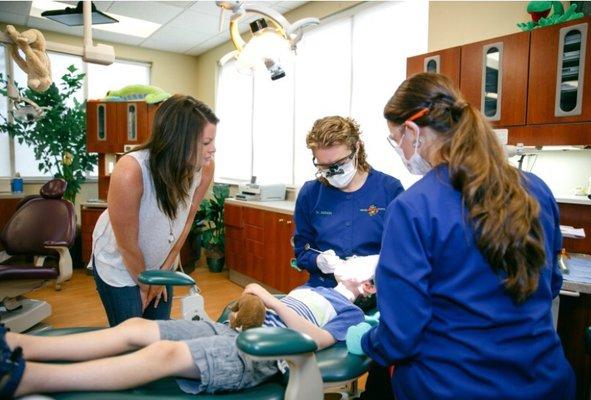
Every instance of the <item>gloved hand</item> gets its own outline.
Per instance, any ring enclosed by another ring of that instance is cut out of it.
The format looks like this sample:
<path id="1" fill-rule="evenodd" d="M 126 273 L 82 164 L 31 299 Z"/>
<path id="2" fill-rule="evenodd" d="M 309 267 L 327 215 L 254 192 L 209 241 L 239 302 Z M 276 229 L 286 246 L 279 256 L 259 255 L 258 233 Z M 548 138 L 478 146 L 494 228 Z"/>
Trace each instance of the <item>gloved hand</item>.
<path id="1" fill-rule="evenodd" d="M 343 260 L 338 257 L 334 251 L 331 249 L 323 252 L 317 256 L 316 261 L 318 268 L 324 273 L 329 274 L 334 272 L 337 266 L 343 263 Z"/>
<path id="2" fill-rule="evenodd" d="M 373 327 L 373 326 L 377 326 L 379 323 L 380 313 L 379 311 L 371 315 L 365 315 L 365 322 L 369 324 Z"/>
<path id="3" fill-rule="evenodd" d="M 334 273 L 335 277 L 338 282 L 351 281 L 355 282 L 356 284 L 360 284 L 374 277 L 376 268 L 379 260 L 379 254 L 374 255 L 364 256 L 354 256 L 344 261 L 334 269 Z"/>
<path id="4" fill-rule="evenodd" d="M 358 324 L 350 327 L 349 327 L 347 331 L 346 338 L 346 345 L 349 353 L 360 355 L 365 355 L 361 345 L 361 340 L 364 334 L 370 330 L 372 326 L 366 322 L 362 322 Z"/>

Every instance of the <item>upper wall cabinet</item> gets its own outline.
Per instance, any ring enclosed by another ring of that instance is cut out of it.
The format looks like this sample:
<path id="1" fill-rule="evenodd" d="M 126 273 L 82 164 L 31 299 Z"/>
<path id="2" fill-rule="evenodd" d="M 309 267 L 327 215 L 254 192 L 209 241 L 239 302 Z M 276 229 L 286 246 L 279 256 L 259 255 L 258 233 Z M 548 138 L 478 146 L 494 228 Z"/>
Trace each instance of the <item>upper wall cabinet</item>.
<path id="1" fill-rule="evenodd" d="M 89 152 L 110 153 L 118 152 L 117 127 L 117 104 L 113 103 L 96 101 L 87 101 L 87 149 Z"/>
<path id="2" fill-rule="evenodd" d="M 460 46 L 430 53 L 407 58 L 407 78 L 417 73 L 424 72 L 434 72 L 443 74 L 451 78 L 453 82 L 459 85 L 460 81 Z"/>
<path id="3" fill-rule="evenodd" d="M 485 117 L 494 127 L 502 127 L 520 125 L 524 125 L 526 121 L 527 83 L 530 32 L 523 32 L 461 46 L 461 60 L 460 89 L 467 101 L 479 109 Z"/>
<path id="4" fill-rule="evenodd" d="M 148 140 L 151 130 L 151 122 L 148 118 L 152 118 L 157 105 L 149 105 L 142 101 L 120 102 L 105 102 L 91 100 L 87 101 L 87 143 L 88 151 L 102 153 L 120 153 L 129 150 L 131 146 L 136 146 Z"/>
<path id="5" fill-rule="evenodd" d="M 530 63 L 529 68 L 529 94 L 527 124 L 537 124 L 591 121 L 591 68 L 587 65 L 590 59 L 591 17 L 585 17 L 567 23 L 531 31 Z"/>

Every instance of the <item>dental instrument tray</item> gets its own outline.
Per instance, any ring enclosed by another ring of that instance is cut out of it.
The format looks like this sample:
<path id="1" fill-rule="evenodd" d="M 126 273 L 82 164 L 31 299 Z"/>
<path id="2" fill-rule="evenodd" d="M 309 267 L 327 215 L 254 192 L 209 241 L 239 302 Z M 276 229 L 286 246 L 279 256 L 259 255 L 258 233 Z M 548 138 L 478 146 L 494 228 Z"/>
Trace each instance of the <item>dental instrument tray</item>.
<path id="1" fill-rule="evenodd" d="M 280 201 L 285 199 L 286 193 L 286 184 L 263 184 L 249 183 L 247 184 L 239 185 L 238 192 L 235 197 L 240 200 L 259 201 Z"/>

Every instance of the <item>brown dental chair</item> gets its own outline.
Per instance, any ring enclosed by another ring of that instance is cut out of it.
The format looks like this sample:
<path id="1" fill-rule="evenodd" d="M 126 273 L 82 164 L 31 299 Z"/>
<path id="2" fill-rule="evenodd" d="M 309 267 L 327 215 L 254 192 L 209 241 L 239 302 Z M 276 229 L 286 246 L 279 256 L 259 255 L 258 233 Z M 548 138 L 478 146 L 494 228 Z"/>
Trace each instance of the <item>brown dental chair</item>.
<path id="1" fill-rule="evenodd" d="M 47 302 L 21 297 L 26 293 L 45 285 L 49 282 L 55 281 L 57 290 L 61 289 L 61 283 L 71 278 L 72 272 L 72 261 L 69 251 L 74 242 L 76 233 L 76 217 L 73 203 L 62 198 L 68 183 L 62 179 L 53 179 L 45 184 L 40 190 L 40 195 L 27 196 L 18 205 L 16 211 L 0 233 L 0 243 L 5 249 L 0 255 L 0 259 L 6 259 L 0 265 L 0 322 L 16 332 L 22 332 L 31 328 L 51 314 L 51 307 Z M 9 264 L 13 256 L 33 256 L 33 263 L 25 264 Z M 46 257 L 59 259 L 57 268 L 44 266 Z"/>

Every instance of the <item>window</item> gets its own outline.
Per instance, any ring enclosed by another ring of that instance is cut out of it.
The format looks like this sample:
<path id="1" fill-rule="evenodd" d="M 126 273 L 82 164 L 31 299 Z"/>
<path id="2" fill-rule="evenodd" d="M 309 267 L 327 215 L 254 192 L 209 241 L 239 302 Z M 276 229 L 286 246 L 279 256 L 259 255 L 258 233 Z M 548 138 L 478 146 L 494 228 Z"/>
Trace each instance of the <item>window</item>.
<path id="1" fill-rule="evenodd" d="M 324 20 L 319 27 L 306 32 L 300 44 L 292 65 L 285 66 L 287 77 L 272 82 L 266 74 L 252 77 L 239 74 L 231 63 L 220 68 L 217 96 L 216 111 L 220 118 L 216 178 L 248 179 L 251 174 L 257 176 L 259 181 L 300 185 L 314 177 L 315 170 L 311 161 L 312 156 L 305 144 L 305 137 L 316 119 L 331 115 L 351 116 L 360 123 L 370 163 L 376 168 L 400 178 L 407 187 L 417 179 L 409 175 L 402 163 L 386 144 L 387 129 L 382 114 L 383 107 L 398 85 L 406 78 L 406 57 L 427 50 L 428 19 L 428 4 L 424 1 L 410 2 L 390 2 L 360 6 L 344 14 Z M 231 152 L 233 157 L 224 157 Z"/>
<path id="2" fill-rule="evenodd" d="M 118 60 L 108 66 L 101 65 L 90 63 L 87 64 L 87 86 L 88 90 L 87 99 L 99 99 L 105 97 L 108 91 L 118 89 L 131 84 L 143 84 L 148 85 L 150 82 L 150 64 Z"/>
<path id="3" fill-rule="evenodd" d="M 11 168 L 10 145 L 10 139 L 8 135 L 0 133 L 0 177 L 5 176 L 11 176 L 12 174 Z M 7 53 L 5 45 L 0 45 L 0 72 L 5 79 L 7 75 Z M 0 116 L 5 117 L 7 113 L 7 101 L 5 96 L 0 96 Z"/>
<path id="4" fill-rule="evenodd" d="M 85 85 L 78 95 L 78 100 L 82 101 L 86 98 L 103 98 L 108 90 L 117 89 L 132 83 L 143 84 L 150 84 L 150 64 L 144 63 L 118 60 L 109 66 L 105 66 L 83 62 L 82 57 L 73 55 L 48 51 L 52 72 L 52 79 L 58 87 L 61 82 L 61 77 L 66 73 L 69 66 L 73 65 L 81 72 L 86 73 Z M 52 174 L 44 174 L 38 170 L 33 150 L 28 146 L 10 138 L 6 134 L 0 133 L 0 177 L 9 177 L 18 172 L 24 177 L 48 177 Z M 6 63 L 7 59 L 11 64 L 14 81 L 21 87 L 26 87 L 27 81 L 27 76 L 10 58 L 6 53 L 6 48 L 2 45 L 0 49 L 0 71 L 5 77 L 7 72 Z M 0 113 L 5 113 L 7 105 L 5 96 L 0 96 Z M 14 147 L 14 155 L 12 158 L 10 150 L 12 142 Z M 95 177 L 98 173 L 98 167 L 90 175 Z"/>

